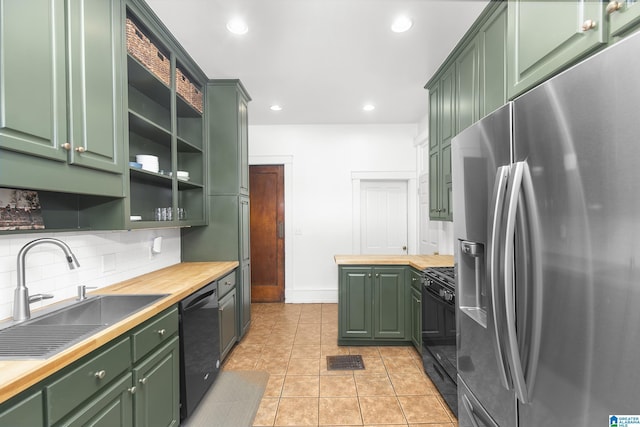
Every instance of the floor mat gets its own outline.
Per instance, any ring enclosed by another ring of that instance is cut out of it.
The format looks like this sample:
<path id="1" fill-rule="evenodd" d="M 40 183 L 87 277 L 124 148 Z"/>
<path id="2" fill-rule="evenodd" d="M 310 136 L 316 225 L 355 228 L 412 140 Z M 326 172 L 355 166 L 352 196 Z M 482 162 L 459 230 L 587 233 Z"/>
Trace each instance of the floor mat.
<path id="1" fill-rule="evenodd" d="M 327 370 L 361 370 L 365 369 L 363 360 L 361 355 L 338 355 L 336 356 L 327 356 Z"/>
<path id="2" fill-rule="evenodd" d="M 268 372 L 252 371 L 221 371 L 212 388 L 207 393 L 191 416 L 180 425 L 190 427 L 225 427 L 232 426 L 237 427 L 252 426 L 256 414 L 266 387 L 269 377 Z"/>

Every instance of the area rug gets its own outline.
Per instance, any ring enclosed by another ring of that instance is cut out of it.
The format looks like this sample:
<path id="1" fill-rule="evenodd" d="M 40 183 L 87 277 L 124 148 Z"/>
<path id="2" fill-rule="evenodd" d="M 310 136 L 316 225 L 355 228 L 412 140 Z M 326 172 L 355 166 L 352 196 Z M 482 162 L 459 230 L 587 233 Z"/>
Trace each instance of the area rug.
<path id="1" fill-rule="evenodd" d="M 256 414 L 266 387 L 269 377 L 268 372 L 252 371 L 221 371 L 212 388 L 207 393 L 191 416 L 180 425 L 190 427 L 235 427 L 252 426 Z"/>

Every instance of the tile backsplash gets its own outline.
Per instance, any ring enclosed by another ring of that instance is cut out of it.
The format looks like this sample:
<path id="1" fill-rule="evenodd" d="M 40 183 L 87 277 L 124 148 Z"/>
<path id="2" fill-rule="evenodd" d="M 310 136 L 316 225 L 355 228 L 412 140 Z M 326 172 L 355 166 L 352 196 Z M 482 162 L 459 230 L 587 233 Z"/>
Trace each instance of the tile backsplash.
<path id="1" fill-rule="evenodd" d="M 172 265 L 180 262 L 180 229 L 157 229 L 151 230 L 21 234 L 0 236 L 0 320 L 10 318 L 13 313 L 14 290 L 17 284 L 17 254 L 25 244 L 35 239 L 46 237 L 56 238 L 66 243 L 77 257 L 80 267 L 74 270 L 69 270 L 63 251 L 53 244 L 44 244 L 34 247 L 27 252 L 25 274 L 26 284 L 30 295 L 41 293 L 53 294 L 54 298 L 30 304 L 33 310 L 77 295 L 77 286 L 81 284 L 99 288 Z M 151 253 L 152 242 L 157 237 L 162 237 L 161 253 L 155 255 Z"/>

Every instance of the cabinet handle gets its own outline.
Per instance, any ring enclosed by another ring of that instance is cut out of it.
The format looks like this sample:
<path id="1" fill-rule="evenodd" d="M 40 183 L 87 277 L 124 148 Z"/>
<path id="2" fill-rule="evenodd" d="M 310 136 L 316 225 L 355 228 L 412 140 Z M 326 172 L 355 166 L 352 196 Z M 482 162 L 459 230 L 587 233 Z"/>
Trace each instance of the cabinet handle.
<path id="1" fill-rule="evenodd" d="M 136 391 L 136 387 L 134 386 L 131 387 L 127 389 L 129 393 L 133 395 Z"/>
<path id="2" fill-rule="evenodd" d="M 99 371 L 98 371 L 94 374 L 95 378 L 100 379 L 104 379 L 106 375 L 106 371 L 105 370 L 101 370 Z"/>
<path id="3" fill-rule="evenodd" d="M 161 329 L 157 331 L 157 332 L 160 337 L 165 336 L 163 335 L 167 332 L 166 331 L 165 329 Z"/>
<path id="4" fill-rule="evenodd" d="M 145 385 L 147 381 L 147 378 L 145 377 L 139 380 L 139 382 L 140 384 Z"/>
<path id="5" fill-rule="evenodd" d="M 614 1 L 610 1 L 607 6 L 606 8 L 606 12 L 607 14 L 611 14 L 621 9 L 623 4 L 622 2 Z"/>
<path id="6" fill-rule="evenodd" d="M 377 278 L 379 278 L 380 274 L 379 276 L 379 273 L 376 273 L 375 276 Z"/>
<path id="7" fill-rule="evenodd" d="M 76 147 L 75 150 L 76 152 L 81 153 L 83 153 L 87 150 L 82 146 L 78 147 Z"/>
<path id="8" fill-rule="evenodd" d="M 371 278 L 372 276 L 371 272 L 370 274 L 369 272 L 368 277 Z"/>
<path id="9" fill-rule="evenodd" d="M 68 151 L 69 150 L 71 149 L 71 144 L 69 143 L 65 143 L 61 145 L 61 149 L 62 148 Z"/>
<path id="10" fill-rule="evenodd" d="M 593 29 L 596 28 L 596 21 L 589 19 L 587 19 L 582 25 L 582 31 L 585 32 Z"/>

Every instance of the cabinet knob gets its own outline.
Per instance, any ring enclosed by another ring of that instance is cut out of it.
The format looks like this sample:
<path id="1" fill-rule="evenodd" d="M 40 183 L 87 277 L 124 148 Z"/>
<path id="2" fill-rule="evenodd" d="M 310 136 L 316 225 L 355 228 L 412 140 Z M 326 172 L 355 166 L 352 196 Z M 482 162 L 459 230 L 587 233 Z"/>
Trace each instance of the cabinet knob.
<path id="1" fill-rule="evenodd" d="M 147 381 L 147 378 L 145 377 L 139 380 L 139 382 L 140 384 L 145 385 Z"/>
<path id="2" fill-rule="evenodd" d="M 81 153 L 83 153 L 87 150 L 82 146 L 78 147 L 76 147 L 75 150 L 76 152 Z"/>
<path id="3" fill-rule="evenodd" d="M 379 273 L 376 273 L 375 276 L 377 278 L 379 278 L 380 274 L 379 276 Z"/>
<path id="4" fill-rule="evenodd" d="M 370 278 L 373 276 L 369 273 L 368 276 Z"/>
<path id="5" fill-rule="evenodd" d="M 99 371 L 98 371 L 94 374 L 95 378 L 100 379 L 104 379 L 106 375 L 106 371 L 105 370 L 101 370 Z"/>
<path id="6" fill-rule="evenodd" d="M 127 389 L 129 393 L 133 395 L 136 391 L 136 387 L 134 386 L 131 387 Z"/>
<path id="7" fill-rule="evenodd" d="M 60 146 L 67 151 L 71 149 L 71 144 L 69 143 L 65 143 Z"/>
<path id="8" fill-rule="evenodd" d="M 596 21 L 589 19 L 587 19 L 582 25 L 582 31 L 585 32 L 593 29 L 596 28 Z"/>
<path id="9" fill-rule="evenodd" d="M 160 337 L 165 336 L 163 335 L 167 332 L 166 331 L 165 329 L 161 329 L 157 331 L 157 332 Z"/>
<path id="10" fill-rule="evenodd" d="M 606 12 L 607 14 L 611 14 L 621 9 L 623 4 L 622 2 L 614 1 L 610 1 L 607 6 L 606 8 Z"/>

